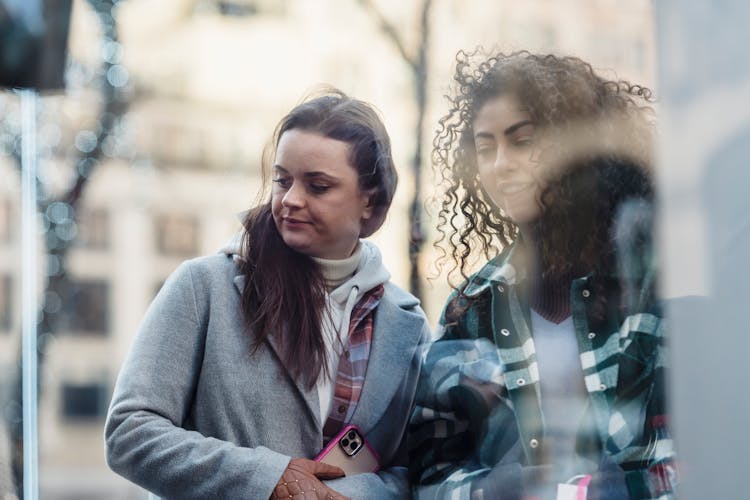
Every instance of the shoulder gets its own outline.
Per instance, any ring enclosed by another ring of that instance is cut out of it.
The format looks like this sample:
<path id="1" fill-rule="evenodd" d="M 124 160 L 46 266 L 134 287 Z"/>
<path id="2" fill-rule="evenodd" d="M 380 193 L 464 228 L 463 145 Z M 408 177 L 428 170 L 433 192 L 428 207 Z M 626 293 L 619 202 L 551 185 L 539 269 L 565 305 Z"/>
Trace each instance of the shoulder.
<path id="1" fill-rule="evenodd" d="M 223 254 L 216 254 L 197 257 L 184 261 L 178 268 L 176 272 L 187 272 L 198 277 L 225 276 L 234 276 L 239 274 L 239 268 L 230 255 Z"/>
<path id="2" fill-rule="evenodd" d="M 490 319 L 493 296 L 491 289 L 495 288 L 502 292 L 508 287 L 515 286 L 520 279 L 515 268 L 510 262 L 512 247 L 505 251 L 485 264 L 476 272 L 467 278 L 464 283 L 452 291 L 445 302 L 435 334 L 436 338 L 474 338 L 478 336 L 486 336 L 492 333 L 486 330 L 491 326 Z"/>
<path id="3" fill-rule="evenodd" d="M 240 279 L 241 274 L 239 268 L 230 256 L 223 254 L 203 256 L 187 260 L 180 264 L 170 276 L 165 285 L 176 286 L 189 285 L 195 292 L 206 291 L 213 288 L 225 288 Z"/>
<path id="4" fill-rule="evenodd" d="M 431 331 L 425 314 L 420 305 L 420 300 L 412 294 L 389 282 L 384 284 L 384 294 L 378 307 L 377 314 L 383 324 L 388 324 L 391 330 L 412 329 L 420 331 L 419 339 L 419 343 L 426 341 L 431 336 Z"/>
<path id="5" fill-rule="evenodd" d="M 387 300 L 399 307 L 403 309 L 412 309 L 420 306 L 420 300 L 415 296 L 398 286 L 390 282 L 384 283 L 384 292 L 383 299 Z"/>
<path id="6" fill-rule="evenodd" d="M 478 296 L 493 286 L 501 283 L 503 284 L 514 285 L 519 279 L 518 272 L 511 262 L 511 258 L 513 247 L 510 247 L 497 256 L 487 262 L 476 272 L 467 279 L 463 288 L 463 295 L 470 297 Z M 452 295 L 452 297 L 459 294 L 455 291 Z"/>
<path id="7" fill-rule="evenodd" d="M 514 285 L 518 282 L 519 278 L 516 270 L 509 260 L 510 248 L 486 263 L 477 271 L 471 275 L 459 286 L 452 291 L 446 300 L 441 321 L 445 319 L 445 314 L 456 308 L 463 310 L 470 308 L 474 304 L 481 301 L 482 296 L 486 296 L 492 287 L 502 287 Z"/>

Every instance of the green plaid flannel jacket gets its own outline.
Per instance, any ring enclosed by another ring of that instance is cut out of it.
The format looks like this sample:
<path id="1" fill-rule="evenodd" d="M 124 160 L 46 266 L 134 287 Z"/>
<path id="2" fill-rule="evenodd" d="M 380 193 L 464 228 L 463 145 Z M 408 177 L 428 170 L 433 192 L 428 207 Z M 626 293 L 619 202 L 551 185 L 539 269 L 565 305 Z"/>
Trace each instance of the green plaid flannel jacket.
<path id="1" fill-rule="evenodd" d="M 540 400 L 539 375 L 531 330 L 529 308 L 517 285 L 523 279 L 510 262 L 512 248 L 492 260 L 468 280 L 464 298 L 458 299 L 455 292 L 449 299 L 438 326 L 438 339 L 425 351 L 409 433 L 410 474 L 416 498 L 485 499 L 501 497 L 502 491 L 521 491 L 521 467 L 544 464 L 544 423 Z M 604 455 L 623 471 L 629 497 L 640 499 L 673 499 L 677 479 L 672 441 L 668 432 L 664 396 L 665 346 L 662 321 L 656 306 L 628 315 L 610 305 L 619 303 L 617 295 L 611 297 L 605 320 L 595 320 L 591 312 L 597 287 L 590 286 L 593 276 L 573 280 L 571 287 L 571 308 L 588 397 L 586 415 L 577 439 L 576 452 L 598 464 Z M 451 308 L 458 305 L 466 309 L 449 322 Z"/>

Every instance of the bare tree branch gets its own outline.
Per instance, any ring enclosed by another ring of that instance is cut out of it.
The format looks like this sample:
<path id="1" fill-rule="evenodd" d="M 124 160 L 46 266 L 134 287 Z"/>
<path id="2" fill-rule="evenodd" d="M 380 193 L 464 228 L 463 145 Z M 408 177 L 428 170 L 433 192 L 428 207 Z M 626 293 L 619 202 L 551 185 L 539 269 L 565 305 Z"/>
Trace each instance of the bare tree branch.
<path id="1" fill-rule="evenodd" d="M 414 192 L 410 209 L 410 238 L 409 249 L 410 271 L 410 291 L 418 297 L 422 298 L 422 288 L 419 259 L 425 239 L 424 230 L 422 224 L 422 177 L 421 173 L 423 160 L 422 148 L 424 132 L 424 123 L 427 106 L 427 92 L 428 52 L 430 44 L 430 13 L 432 5 L 432 0 L 424 0 L 421 7 L 419 32 L 420 36 L 417 51 L 417 63 L 414 67 L 414 80 L 417 105 L 417 114 L 415 126 L 415 147 L 412 167 L 414 178 Z"/>
<path id="2" fill-rule="evenodd" d="M 127 109 L 127 99 L 108 77 L 108 72 L 116 63 L 104 60 L 99 84 L 102 98 L 102 108 L 99 113 L 100 124 L 95 146 L 89 151 L 78 155 L 73 166 L 75 173 L 74 179 L 68 189 L 57 199 L 42 195 L 37 198 L 37 205 L 39 212 L 44 213 L 49 205 L 56 202 L 66 203 L 69 207 L 69 216 L 62 221 L 48 220 L 49 226 L 44 240 L 46 257 L 55 263 L 54 272 L 49 272 L 45 288 L 47 297 L 51 294 L 69 300 L 72 284 L 67 272 L 66 260 L 74 241 L 56 234 L 62 225 L 74 224 L 78 217 L 77 210 L 94 169 L 99 165 L 99 160 L 104 154 L 103 146 L 115 132 L 118 121 Z M 58 330 L 62 317 L 67 311 L 46 307 L 44 303 L 40 307 L 37 333 L 39 344 L 37 371 L 41 374 L 43 370 L 44 354 L 44 346 L 42 340 Z M 102 29 L 102 42 L 118 43 L 117 28 L 113 10 L 120 0 L 89 0 L 89 3 L 99 19 Z M 13 468 L 19 492 L 23 498 L 23 444 L 22 422 L 17 422 L 12 429 L 14 450 L 13 457 Z M 19 361 L 14 386 L 16 400 L 21 401 L 22 366 Z M 43 193 L 44 185 L 37 178 L 37 184 L 40 189 L 39 193 Z M 15 155 L 20 170 L 20 154 Z"/>
<path id="3" fill-rule="evenodd" d="M 415 51 L 415 55 L 411 55 L 405 46 L 402 38 L 391 23 L 386 18 L 373 0 L 358 0 L 360 4 L 375 18 L 385 36 L 396 46 L 404 60 L 412 70 L 417 112 L 416 120 L 414 126 L 415 139 L 414 152 L 411 164 L 414 183 L 414 193 L 409 209 L 409 245 L 408 254 L 410 265 L 409 287 L 411 292 L 418 297 L 422 297 L 422 287 L 419 264 L 419 259 L 425 239 L 422 223 L 421 177 L 422 163 L 422 144 L 424 132 L 424 122 L 427 105 L 427 95 L 428 59 L 430 43 L 430 19 L 432 0 L 422 0 L 419 12 L 419 35 Z"/>
<path id="4" fill-rule="evenodd" d="M 393 24 L 388 20 L 380 9 L 373 0 L 358 0 L 360 4 L 372 15 L 374 16 L 378 23 L 380 28 L 395 46 L 406 63 L 415 71 L 417 71 L 418 62 L 414 56 L 409 53 L 401 37 Z"/>

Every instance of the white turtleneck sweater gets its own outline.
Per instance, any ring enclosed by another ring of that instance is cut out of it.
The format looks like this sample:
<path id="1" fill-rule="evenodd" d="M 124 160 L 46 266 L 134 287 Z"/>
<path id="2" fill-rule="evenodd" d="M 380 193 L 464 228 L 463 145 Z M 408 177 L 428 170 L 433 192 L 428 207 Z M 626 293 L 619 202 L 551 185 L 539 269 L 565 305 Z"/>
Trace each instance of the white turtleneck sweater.
<path id="1" fill-rule="evenodd" d="M 350 319 L 353 308 L 366 293 L 377 286 L 385 283 L 390 279 L 390 275 L 383 265 L 379 250 L 375 245 L 362 239 L 351 257 L 341 260 L 313 259 L 320 265 L 328 290 L 326 297 L 327 314 L 324 315 L 322 329 L 326 347 L 327 360 L 330 371 L 328 378 L 322 374 L 318 379 L 317 386 L 321 414 L 321 423 L 324 424 L 330 411 L 335 387 L 334 384 L 339 360 L 348 339 Z"/>
<path id="2" fill-rule="evenodd" d="M 353 308 L 366 293 L 380 284 L 384 284 L 390 279 L 390 275 L 383 265 L 379 249 L 371 242 L 361 239 L 353 254 L 345 259 L 335 260 L 312 258 L 320 267 L 326 283 L 326 313 L 324 313 L 322 331 L 326 347 L 326 357 L 330 371 L 329 376 L 320 375 L 316 384 L 320 406 L 321 425 L 325 423 L 333 400 L 334 384 L 340 357 L 347 341 L 350 319 Z M 219 251 L 235 258 L 240 259 L 239 252 L 243 233 L 241 231 Z"/>

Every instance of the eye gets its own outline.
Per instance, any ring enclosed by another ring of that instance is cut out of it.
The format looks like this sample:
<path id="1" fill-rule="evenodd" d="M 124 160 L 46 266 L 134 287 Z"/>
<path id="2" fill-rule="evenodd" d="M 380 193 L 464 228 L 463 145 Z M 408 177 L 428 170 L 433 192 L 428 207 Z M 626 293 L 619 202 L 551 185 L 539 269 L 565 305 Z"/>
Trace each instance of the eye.
<path id="1" fill-rule="evenodd" d="M 490 159 L 494 156 L 495 152 L 494 146 L 485 145 L 481 145 L 477 147 L 476 153 L 479 160 L 485 160 Z"/>
<path id="2" fill-rule="evenodd" d="M 332 187 L 326 184 L 316 183 L 311 183 L 309 186 L 310 191 L 315 194 L 322 194 L 326 192 Z"/>
<path id="3" fill-rule="evenodd" d="M 274 179 L 273 178 L 273 182 L 283 189 L 288 189 L 291 185 L 291 179 L 287 177 L 278 177 Z"/>
<path id="4" fill-rule="evenodd" d="M 534 144 L 534 140 L 533 136 L 529 135 L 524 135 L 513 139 L 513 145 L 517 147 L 525 147 L 530 146 Z"/>

